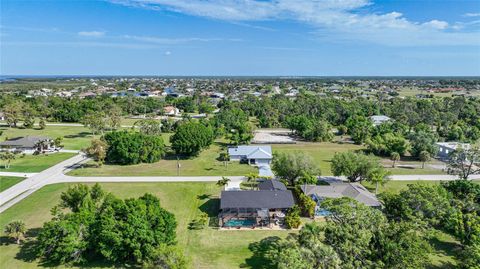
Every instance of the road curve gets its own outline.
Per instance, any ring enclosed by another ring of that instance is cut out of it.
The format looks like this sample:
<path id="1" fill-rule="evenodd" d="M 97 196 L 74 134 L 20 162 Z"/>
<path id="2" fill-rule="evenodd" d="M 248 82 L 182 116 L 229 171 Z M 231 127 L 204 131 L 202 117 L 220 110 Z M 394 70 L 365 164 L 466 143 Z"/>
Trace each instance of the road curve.
<path id="1" fill-rule="evenodd" d="M 215 182 L 221 179 L 223 176 L 157 176 L 111 177 L 77 177 L 64 175 L 69 171 L 76 168 L 80 164 L 88 160 L 83 154 L 78 154 L 73 157 L 51 167 L 26 179 L 4 191 L 0 193 L 0 213 L 4 211 L 44 186 L 51 184 L 61 183 L 100 182 L 184 182 Z M 226 176 L 233 181 L 241 181 L 245 178 L 242 176 Z"/>

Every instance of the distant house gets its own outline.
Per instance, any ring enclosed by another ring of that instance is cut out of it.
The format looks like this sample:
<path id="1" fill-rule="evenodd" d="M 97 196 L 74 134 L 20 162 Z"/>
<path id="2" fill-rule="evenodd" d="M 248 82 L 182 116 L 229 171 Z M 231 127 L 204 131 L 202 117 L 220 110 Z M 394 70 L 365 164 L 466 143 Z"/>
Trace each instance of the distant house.
<path id="1" fill-rule="evenodd" d="M 454 142 L 439 142 L 435 144 L 437 145 L 439 150 L 438 151 L 437 156 L 440 158 L 448 159 L 451 153 L 458 149 L 463 149 L 467 150 L 470 149 L 471 145 L 466 143 Z"/>
<path id="2" fill-rule="evenodd" d="M 383 115 L 373 115 L 375 116 L 371 116 L 370 118 L 374 125 L 376 126 L 380 125 L 389 121 L 391 121 L 391 118 L 387 116 Z"/>
<path id="3" fill-rule="evenodd" d="M 179 109 L 173 106 L 166 106 L 162 109 L 164 109 L 164 115 L 171 116 L 180 116 L 181 114 Z"/>
<path id="4" fill-rule="evenodd" d="M 96 97 L 96 93 L 89 91 L 87 92 L 81 93 L 79 94 L 79 98 L 83 99 L 86 98 L 92 98 Z"/>
<path id="5" fill-rule="evenodd" d="M 355 200 L 368 206 L 375 207 L 381 207 L 381 204 L 374 194 L 371 193 L 364 187 L 359 183 L 347 183 L 343 182 L 339 183 L 332 183 L 329 185 L 301 185 L 301 189 L 305 195 L 309 196 L 317 203 L 315 216 L 325 216 L 330 213 L 321 208 L 321 202 L 328 198 L 334 198 L 349 197 Z"/>
<path id="6" fill-rule="evenodd" d="M 28 154 L 32 154 L 38 151 L 43 152 L 53 151 L 57 149 L 52 145 L 52 139 L 48 137 L 44 136 L 27 136 L 25 137 L 18 137 L 10 139 L 0 143 L 0 150 L 5 151 L 16 151 Z M 40 143 L 44 141 L 46 143 Z"/>
<path id="7" fill-rule="evenodd" d="M 271 146 L 267 145 L 268 146 L 260 146 L 244 145 L 234 147 L 228 147 L 228 153 L 231 161 L 232 160 L 244 161 L 249 164 L 264 165 L 269 165 L 272 159 L 272 151 Z"/>
<path id="8" fill-rule="evenodd" d="M 220 227 L 228 228 L 255 227 L 266 227 L 279 226 L 283 225 L 285 214 L 288 209 L 294 206 L 294 199 L 291 191 L 286 189 L 285 185 L 278 181 L 269 186 L 268 180 L 262 185 L 266 189 L 254 190 L 242 190 L 222 191 L 220 206 L 221 211 L 219 217 Z"/>

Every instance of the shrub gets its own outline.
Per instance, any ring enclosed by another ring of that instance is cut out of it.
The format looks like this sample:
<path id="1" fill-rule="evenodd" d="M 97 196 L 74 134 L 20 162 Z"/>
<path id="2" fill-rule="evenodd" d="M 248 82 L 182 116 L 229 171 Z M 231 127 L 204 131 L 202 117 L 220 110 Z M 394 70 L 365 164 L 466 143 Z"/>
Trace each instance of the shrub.
<path id="1" fill-rule="evenodd" d="M 298 206 L 296 205 L 291 208 L 288 211 L 285 218 L 285 223 L 288 229 L 289 228 L 290 229 L 299 227 L 301 223 L 300 216 L 300 210 Z"/>

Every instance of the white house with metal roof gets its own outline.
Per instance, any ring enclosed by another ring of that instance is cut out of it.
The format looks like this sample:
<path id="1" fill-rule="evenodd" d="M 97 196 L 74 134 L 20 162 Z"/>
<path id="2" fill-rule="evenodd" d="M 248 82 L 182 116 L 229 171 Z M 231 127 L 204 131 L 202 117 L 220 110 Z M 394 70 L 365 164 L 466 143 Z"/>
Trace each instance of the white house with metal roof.
<path id="1" fill-rule="evenodd" d="M 271 146 L 267 145 L 256 146 L 250 145 L 243 145 L 235 147 L 228 147 L 228 153 L 231 160 L 245 161 L 249 164 L 256 165 L 269 165 L 273 157 L 272 152 Z"/>
<path id="2" fill-rule="evenodd" d="M 391 121 L 391 118 L 387 116 L 383 115 L 374 115 L 370 117 L 371 121 L 373 122 L 374 126 L 377 126 L 387 122 Z"/>

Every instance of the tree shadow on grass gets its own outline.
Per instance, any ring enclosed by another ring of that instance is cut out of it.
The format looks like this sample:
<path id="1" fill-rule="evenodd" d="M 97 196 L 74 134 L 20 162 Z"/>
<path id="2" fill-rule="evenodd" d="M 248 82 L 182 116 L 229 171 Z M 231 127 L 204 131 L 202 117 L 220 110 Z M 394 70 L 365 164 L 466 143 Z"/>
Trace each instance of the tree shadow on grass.
<path id="1" fill-rule="evenodd" d="M 32 262 L 36 260 L 38 256 L 38 244 L 36 238 L 41 230 L 41 228 L 34 228 L 27 230 L 27 231 L 25 235 L 25 239 L 22 244 L 21 244 L 18 252 L 15 257 L 15 259 L 20 260 L 26 262 Z"/>
<path id="2" fill-rule="evenodd" d="M 198 194 L 197 199 L 202 200 L 208 199 L 199 206 L 199 208 L 202 212 L 207 214 L 209 219 L 208 224 L 209 227 L 218 227 L 218 215 L 220 207 L 220 199 L 218 198 L 214 198 L 209 194 L 202 194 L 204 195 L 199 195 Z"/>
<path id="3" fill-rule="evenodd" d="M 240 264 L 240 268 L 248 268 L 263 269 L 267 269 L 274 268 L 273 261 L 267 257 L 268 252 L 272 250 L 277 242 L 282 239 L 276 236 L 270 236 L 272 237 L 267 237 L 258 242 L 250 243 L 248 249 L 253 252 L 253 255 L 245 260 L 245 263 Z"/>
<path id="4" fill-rule="evenodd" d="M 197 195 L 197 199 L 202 200 L 208 199 L 212 197 L 212 195 L 210 194 L 200 194 L 202 195 Z"/>
<path id="5" fill-rule="evenodd" d="M 65 135 L 64 138 L 81 138 L 93 135 L 89 132 L 79 132 L 81 133 L 73 134 Z"/>
<path id="6" fill-rule="evenodd" d="M 429 242 L 435 251 L 436 256 L 442 256 L 459 257 L 461 250 L 461 245 L 456 242 L 446 241 L 442 240 L 437 237 L 434 237 L 429 240 Z M 428 269 L 444 269 L 457 268 L 457 265 L 449 261 L 437 261 L 438 264 L 432 265 L 427 266 Z"/>

